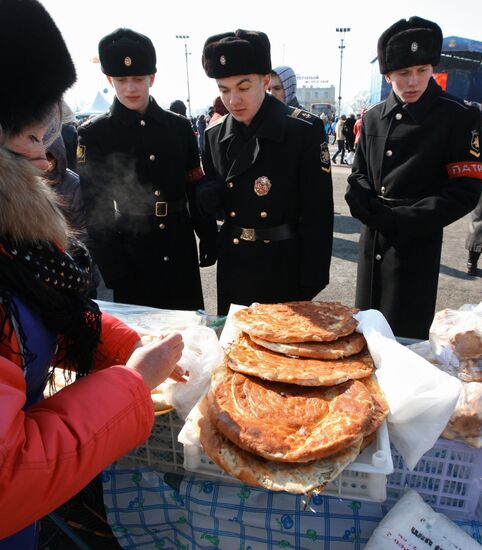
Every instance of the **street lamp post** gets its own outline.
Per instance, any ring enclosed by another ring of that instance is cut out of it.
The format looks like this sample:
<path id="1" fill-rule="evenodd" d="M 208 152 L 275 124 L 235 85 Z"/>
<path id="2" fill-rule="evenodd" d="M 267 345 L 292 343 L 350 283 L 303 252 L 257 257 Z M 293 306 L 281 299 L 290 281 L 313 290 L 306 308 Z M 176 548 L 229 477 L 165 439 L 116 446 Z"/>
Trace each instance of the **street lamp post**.
<path id="1" fill-rule="evenodd" d="M 186 67 L 187 89 L 187 100 L 188 106 L 189 118 L 191 118 L 191 104 L 190 93 L 189 72 L 188 57 L 190 54 L 188 50 L 187 40 L 190 38 L 189 35 L 176 35 L 176 38 L 184 40 L 185 56 Z"/>
<path id="2" fill-rule="evenodd" d="M 343 51 L 345 47 L 344 44 L 344 39 L 345 33 L 350 32 L 351 28 L 336 28 L 336 32 L 341 34 L 339 49 L 340 49 L 340 67 L 339 84 L 338 107 L 338 118 L 341 114 L 341 104 L 342 96 L 341 92 L 342 88 L 342 75 L 343 55 Z"/>

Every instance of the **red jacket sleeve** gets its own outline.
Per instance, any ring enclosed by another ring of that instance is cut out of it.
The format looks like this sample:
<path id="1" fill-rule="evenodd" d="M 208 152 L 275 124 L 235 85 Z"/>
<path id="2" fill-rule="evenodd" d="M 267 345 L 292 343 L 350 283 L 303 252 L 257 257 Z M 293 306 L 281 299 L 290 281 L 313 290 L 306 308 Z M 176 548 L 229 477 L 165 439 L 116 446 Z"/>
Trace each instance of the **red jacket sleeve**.
<path id="1" fill-rule="evenodd" d="M 82 488 L 105 467 L 145 440 L 149 435 L 153 421 L 153 408 L 149 389 L 138 374 L 123 366 L 115 366 L 92 374 L 63 389 L 53 396 L 43 400 L 24 412 L 26 388 L 22 369 L 4 356 L 0 358 L 0 538 L 10 535 L 55 509 Z M 105 356 L 104 366 L 116 356 L 124 363 L 138 337 L 136 333 L 106 314 L 103 324 L 103 343 L 101 347 Z"/>
<path id="2" fill-rule="evenodd" d="M 137 332 L 115 317 L 105 312 L 102 312 L 102 322 L 100 343 L 96 351 L 94 362 L 94 371 L 118 364 L 125 364 L 130 355 L 134 345 L 141 339 Z"/>

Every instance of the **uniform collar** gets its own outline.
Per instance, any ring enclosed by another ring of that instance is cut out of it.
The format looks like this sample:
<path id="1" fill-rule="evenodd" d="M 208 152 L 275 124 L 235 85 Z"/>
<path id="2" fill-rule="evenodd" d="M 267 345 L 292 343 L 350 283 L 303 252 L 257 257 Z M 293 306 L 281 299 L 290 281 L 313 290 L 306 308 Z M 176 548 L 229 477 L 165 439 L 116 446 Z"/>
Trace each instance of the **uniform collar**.
<path id="1" fill-rule="evenodd" d="M 432 77 L 429 81 L 427 88 L 418 101 L 414 103 L 407 103 L 403 104 L 396 94 L 392 90 L 384 103 L 381 115 L 382 119 L 390 116 L 395 112 L 399 112 L 403 109 L 415 122 L 420 123 L 428 113 L 435 100 L 439 97 L 442 92 L 441 88 Z"/>
<path id="2" fill-rule="evenodd" d="M 271 139 L 280 143 L 283 139 L 285 124 L 285 114 L 290 110 L 287 106 L 270 95 L 265 93 L 265 97 L 261 106 L 254 118 L 253 122 L 257 127 L 253 134 L 256 137 Z M 218 141 L 223 142 L 233 138 L 239 131 L 237 127 L 238 124 L 230 113 L 222 123 L 219 135 Z M 256 120 L 259 116 L 260 120 Z"/>
<path id="3" fill-rule="evenodd" d="M 150 118 L 155 120 L 160 123 L 165 123 L 165 111 L 159 107 L 153 97 L 149 97 L 149 103 L 146 112 L 142 115 L 135 111 L 127 108 L 115 97 L 110 109 L 113 116 L 118 119 L 127 126 L 131 126 L 138 123 L 143 119 Z"/>

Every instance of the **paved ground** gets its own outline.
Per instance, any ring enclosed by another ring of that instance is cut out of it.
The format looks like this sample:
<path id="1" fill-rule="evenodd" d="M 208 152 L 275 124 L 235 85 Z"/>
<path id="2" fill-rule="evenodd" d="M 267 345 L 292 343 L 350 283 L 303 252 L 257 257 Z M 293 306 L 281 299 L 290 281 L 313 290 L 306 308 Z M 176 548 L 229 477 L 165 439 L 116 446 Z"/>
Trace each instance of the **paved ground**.
<path id="1" fill-rule="evenodd" d="M 337 300 L 348 305 L 354 305 L 356 277 L 357 247 L 361 224 L 350 216 L 349 209 L 343 198 L 347 178 L 351 168 L 338 165 L 333 166 L 335 214 L 334 246 L 329 285 L 317 298 L 327 300 Z M 456 308 L 465 303 L 478 303 L 482 298 L 482 271 L 479 267 L 478 277 L 469 277 L 465 270 L 467 255 L 464 245 L 469 219 L 465 217 L 445 229 L 437 304 L 437 311 L 447 307 Z M 215 266 L 202 269 L 202 278 L 206 311 L 210 314 L 216 314 Z M 104 289 L 98 294 L 101 299 L 111 299 L 111 292 Z"/>

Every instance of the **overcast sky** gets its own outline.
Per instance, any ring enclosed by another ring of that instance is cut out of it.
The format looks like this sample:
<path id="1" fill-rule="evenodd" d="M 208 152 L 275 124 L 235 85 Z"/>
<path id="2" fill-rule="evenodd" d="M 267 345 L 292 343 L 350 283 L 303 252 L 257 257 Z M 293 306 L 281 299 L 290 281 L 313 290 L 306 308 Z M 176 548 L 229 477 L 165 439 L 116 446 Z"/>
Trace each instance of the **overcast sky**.
<path id="1" fill-rule="evenodd" d="M 323 81 L 335 85 L 338 96 L 340 56 L 339 52 L 340 36 L 336 31 L 336 27 L 348 27 L 352 30 L 346 34 L 343 66 L 342 97 L 347 101 L 359 91 L 369 89 L 371 69 L 370 61 L 375 57 L 377 39 L 386 28 L 399 19 L 416 15 L 435 21 L 441 26 L 444 36 L 460 36 L 482 41 L 482 0 L 407 0 L 395 1 L 348 0 L 325 2 L 318 0 L 293 1 L 249 0 L 183 0 L 84 0 L 80 3 L 69 0 L 41 0 L 56 22 L 63 34 L 77 68 L 78 82 L 66 97 L 72 108 L 87 108 L 93 101 L 98 91 L 109 90 L 105 95 L 110 101 L 113 96 L 99 66 L 91 61 L 97 54 L 97 46 L 100 38 L 119 27 L 128 27 L 148 35 L 156 46 L 158 71 L 152 94 L 164 108 L 174 99 L 186 100 L 187 94 L 184 41 L 175 35 L 189 35 L 188 52 L 192 112 L 203 111 L 217 94 L 215 82 L 206 77 L 201 65 L 201 51 L 207 36 L 240 28 L 265 31 L 270 38 L 273 67 L 283 64 L 289 65 L 299 74 L 318 77 Z"/>

